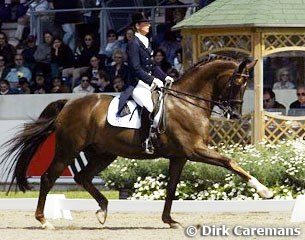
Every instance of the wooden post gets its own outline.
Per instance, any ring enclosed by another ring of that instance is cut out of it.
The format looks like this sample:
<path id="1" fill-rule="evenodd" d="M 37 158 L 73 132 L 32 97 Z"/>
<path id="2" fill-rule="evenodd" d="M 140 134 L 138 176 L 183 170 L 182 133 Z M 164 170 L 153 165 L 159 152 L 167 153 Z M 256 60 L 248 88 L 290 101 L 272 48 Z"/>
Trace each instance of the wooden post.
<path id="1" fill-rule="evenodd" d="M 258 61 L 255 67 L 254 74 L 254 88 L 255 92 L 254 103 L 254 130 L 253 134 L 254 138 L 254 142 L 252 142 L 256 145 L 261 141 L 263 140 L 264 135 L 263 122 L 262 124 L 263 118 L 262 120 L 263 114 L 262 115 L 263 107 L 263 100 L 262 102 L 263 96 L 263 67 L 262 46 L 262 33 L 260 32 L 254 32 L 254 59 L 257 59 Z"/>

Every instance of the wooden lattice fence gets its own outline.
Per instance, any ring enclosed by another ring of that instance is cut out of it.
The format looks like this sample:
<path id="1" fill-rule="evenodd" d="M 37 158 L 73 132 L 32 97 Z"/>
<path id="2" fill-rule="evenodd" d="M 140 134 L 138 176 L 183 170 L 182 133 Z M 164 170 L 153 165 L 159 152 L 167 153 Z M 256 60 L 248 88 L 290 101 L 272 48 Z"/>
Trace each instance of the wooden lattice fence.
<path id="1" fill-rule="evenodd" d="M 244 145 L 251 144 L 252 138 L 252 116 L 253 116 L 250 112 L 249 114 L 243 115 L 241 120 L 238 121 L 234 120 L 229 120 L 224 118 L 216 117 L 212 117 L 210 123 L 210 127 L 209 131 L 210 135 L 210 145 L 215 146 L 224 145 L 229 146 L 227 145 L 239 144 Z"/>
<path id="2" fill-rule="evenodd" d="M 274 144 L 281 140 L 289 140 L 299 138 L 305 139 L 305 116 L 297 117 L 296 117 L 277 115 L 273 113 L 265 112 L 263 114 L 264 119 L 265 139 L 268 143 Z"/>
<path id="3" fill-rule="evenodd" d="M 217 146 L 224 145 L 226 146 L 236 144 L 245 145 L 253 143 L 253 112 L 244 115 L 240 121 L 233 120 L 229 120 L 224 118 L 218 117 L 212 117 L 210 123 L 210 127 L 209 131 L 210 137 L 210 146 Z M 263 112 L 263 118 L 264 138 L 266 142 L 271 144 L 275 144 L 279 141 L 296 139 L 299 138 L 305 139 L 305 116 L 298 117 L 292 116 L 288 116 L 278 115 L 273 113 L 267 112 Z"/>

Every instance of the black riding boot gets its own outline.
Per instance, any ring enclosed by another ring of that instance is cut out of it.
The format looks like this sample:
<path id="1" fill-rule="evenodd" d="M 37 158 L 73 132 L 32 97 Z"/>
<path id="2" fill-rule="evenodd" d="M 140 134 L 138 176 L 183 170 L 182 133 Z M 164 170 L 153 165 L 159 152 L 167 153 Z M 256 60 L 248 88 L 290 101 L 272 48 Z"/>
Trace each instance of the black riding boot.
<path id="1" fill-rule="evenodd" d="M 156 138 L 156 130 L 152 124 L 150 127 L 149 134 L 145 141 L 144 140 L 145 153 L 150 154 L 154 154 L 154 152 L 153 139 Z"/>

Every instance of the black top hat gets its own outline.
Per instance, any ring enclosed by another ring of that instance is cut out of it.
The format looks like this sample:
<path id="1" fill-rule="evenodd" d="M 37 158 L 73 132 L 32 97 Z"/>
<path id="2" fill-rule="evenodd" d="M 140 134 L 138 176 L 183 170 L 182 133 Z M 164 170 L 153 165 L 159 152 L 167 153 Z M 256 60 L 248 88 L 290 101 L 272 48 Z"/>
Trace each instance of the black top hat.
<path id="1" fill-rule="evenodd" d="M 133 14 L 132 17 L 132 24 L 134 24 L 142 22 L 150 22 L 150 21 L 145 15 L 143 12 L 137 12 Z"/>

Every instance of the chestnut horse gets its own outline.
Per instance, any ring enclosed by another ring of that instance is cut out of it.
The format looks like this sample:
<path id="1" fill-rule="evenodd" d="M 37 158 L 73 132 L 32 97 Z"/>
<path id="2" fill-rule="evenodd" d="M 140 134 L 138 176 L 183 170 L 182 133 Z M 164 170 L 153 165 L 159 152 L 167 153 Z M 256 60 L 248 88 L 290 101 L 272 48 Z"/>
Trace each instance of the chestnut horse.
<path id="1" fill-rule="evenodd" d="M 168 224 L 172 227 L 177 227 L 179 223 L 173 220 L 170 213 L 177 185 L 183 168 L 187 160 L 221 166 L 237 174 L 247 182 L 250 186 L 255 188 L 261 197 L 270 198 L 273 194 L 254 177 L 244 170 L 233 160 L 223 156 L 217 152 L 208 148 L 209 134 L 209 121 L 214 104 L 228 111 L 225 113 L 236 117 L 241 110 L 243 96 L 249 75 L 248 71 L 255 65 L 256 61 L 250 62 L 239 62 L 230 58 L 218 56 L 214 56 L 203 60 L 192 67 L 170 88 L 164 88 L 167 95 L 165 103 L 166 115 L 166 131 L 159 134 L 159 142 L 153 155 L 144 154 L 139 130 L 114 127 L 109 124 L 106 119 L 108 106 L 113 97 L 108 95 L 92 94 L 72 100 L 59 100 L 48 105 L 37 120 L 27 124 L 22 131 L 6 143 L 9 148 L 6 153 L 3 161 L 10 161 L 8 165 L 8 172 L 13 172 L 13 182 L 15 179 L 20 190 L 25 191 L 29 188 L 26 175 L 27 169 L 33 156 L 37 149 L 47 138 L 51 133 L 55 132 L 56 140 L 54 158 L 46 171 L 41 177 L 41 182 L 39 198 L 35 216 L 44 228 L 52 229 L 54 227 L 44 218 L 44 208 L 47 194 L 63 171 L 67 166 L 72 164 L 75 158 L 82 150 L 89 162 L 74 178 L 76 182 L 84 187 L 98 203 L 100 208 L 97 212 L 98 219 L 102 224 L 106 221 L 108 201 L 103 194 L 99 192 L 92 182 L 93 177 L 103 170 L 119 156 L 140 159 L 152 159 L 162 157 L 169 159 L 169 181 L 167 187 L 167 195 L 162 216 L 163 222 Z"/>

